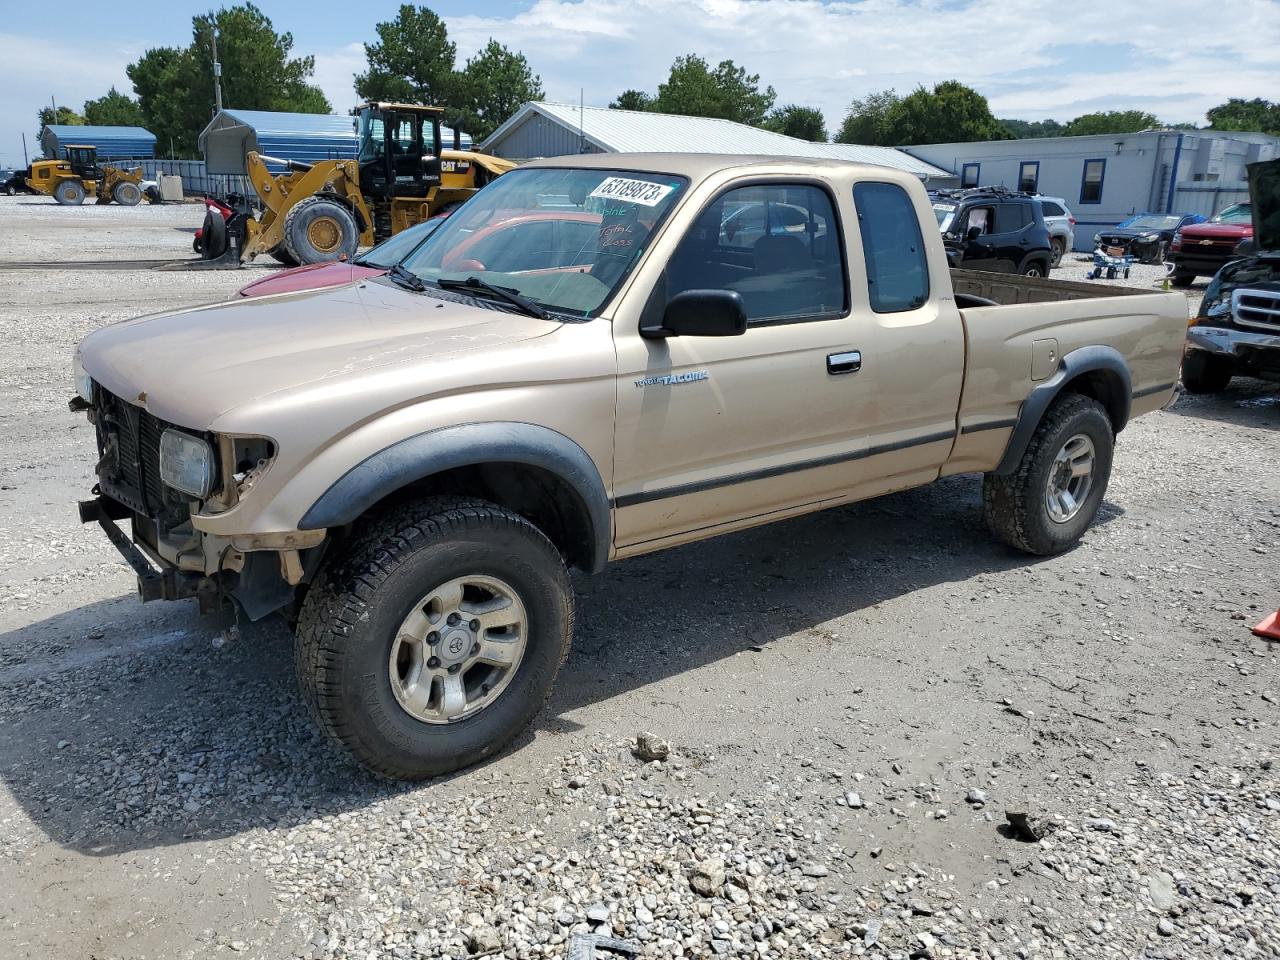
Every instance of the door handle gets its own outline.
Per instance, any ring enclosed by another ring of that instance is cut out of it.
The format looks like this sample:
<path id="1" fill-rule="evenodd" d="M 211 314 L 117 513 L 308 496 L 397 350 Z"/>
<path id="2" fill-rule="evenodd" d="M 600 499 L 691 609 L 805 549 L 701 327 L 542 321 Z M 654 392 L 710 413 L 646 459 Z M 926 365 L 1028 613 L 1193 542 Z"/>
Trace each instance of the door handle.
<path id="1" fill-rule="evenodd" d="M 832 375 L 837 375 L 858 372 L 861 368 L 862 359 L 861 352 L 856 350 L 827 355 L 826 362 L 828 373 Z"/>

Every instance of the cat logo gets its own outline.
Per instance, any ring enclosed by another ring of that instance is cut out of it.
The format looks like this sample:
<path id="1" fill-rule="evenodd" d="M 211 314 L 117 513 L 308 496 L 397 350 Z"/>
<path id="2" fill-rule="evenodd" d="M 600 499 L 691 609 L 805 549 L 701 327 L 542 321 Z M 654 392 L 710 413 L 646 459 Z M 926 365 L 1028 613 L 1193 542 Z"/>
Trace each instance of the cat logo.
<path id="1" fill-rule="evenodd" d="M 466 174 L 469 170 L 471 165 L 470 161 L 441 160 L 441 173 L 449 173 Z"/>

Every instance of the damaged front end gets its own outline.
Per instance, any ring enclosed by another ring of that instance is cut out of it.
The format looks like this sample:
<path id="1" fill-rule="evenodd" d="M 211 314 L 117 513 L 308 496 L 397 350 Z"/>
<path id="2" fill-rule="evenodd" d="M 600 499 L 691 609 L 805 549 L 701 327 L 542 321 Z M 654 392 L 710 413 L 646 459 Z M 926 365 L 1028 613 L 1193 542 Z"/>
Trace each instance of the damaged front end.
<path id="1" fill-rule="evenodd" d="M 145 408 L 145 394 L 132 404 L 82 375 L 77 363 L 77 396 L 70 404 L 72 411 L 84 411 L 95 428 L 98 454 L 94 499 L 79 504 L 81 523 L 97 522 L 137 575 L 141 601 L 197 598 L 202 613 L 213 612 L 230 599 L 253 621 L 290 604 L 316 562 L 326 531 L 294 531 L 278 534 L 219 537 L 198 530 L 192 517 L 232 509 L 269 468 L 276 454 L 274 441 L 261 437 L 236 437 L 192 430 L 156 417 Z M 128 520 L 129 535 L 116 523 Z"/>

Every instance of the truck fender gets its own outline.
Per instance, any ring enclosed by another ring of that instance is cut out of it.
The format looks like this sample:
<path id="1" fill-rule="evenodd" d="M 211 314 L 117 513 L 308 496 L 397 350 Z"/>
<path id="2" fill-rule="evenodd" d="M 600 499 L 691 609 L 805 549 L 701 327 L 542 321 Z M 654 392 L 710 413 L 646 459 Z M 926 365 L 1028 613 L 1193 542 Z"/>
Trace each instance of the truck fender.
<path id="1" fill-rule="evenodd" d="M 541 468 L 562 482 L 572 491 L 588 527 L 587 561 L 582 565 L 592 573 L 601 571 L 608 560 L 611 535 L 611 514 L 608 496 L 595 463 L 581 446 L 558 432 L 537 425 L 515 422 L 488 422 L 445 427 L 411 436 L 375 453 L 349 469 L 307 510 L 298 527 L 304 530 L 342 526 L 355 521 L 373 505 L 411 483 L 451 469 L 494 463 L 512 463 Z"/>
<path id="2" fill-rule="evenodd" d="M 1089 388 L 1081 391 L 1099 400 L 1107 410 L 1115 432 L 1119 433 L 1128 421 L 1132 402 L 1132 376 L 1124 357 L 1112 346 L 1092 345 L 1079 348 L 1064 355 L 1056 372 L 1049 378 L 1035 386 L 1021 406 L 1008 446 L 994 473 L 1007 476 L 1016 470 L 1042 418 L 1052 403 L 1067 385 L 1086 375 L 1093 374 L 1087 381 Z"/>

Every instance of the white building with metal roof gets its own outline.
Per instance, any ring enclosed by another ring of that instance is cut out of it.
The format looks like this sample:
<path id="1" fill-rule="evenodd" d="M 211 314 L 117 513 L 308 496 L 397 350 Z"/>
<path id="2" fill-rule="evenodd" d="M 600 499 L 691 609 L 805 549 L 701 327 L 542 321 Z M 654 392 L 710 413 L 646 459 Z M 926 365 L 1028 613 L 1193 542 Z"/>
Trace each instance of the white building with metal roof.
<path id="1" fill-rule="evenodd" d="M 544 102 L 527 102 L 479 146 L 481 150 L 507 159 L 520 160 L 587 153 L 642 152 L 714 153 L 832 158 L 888 166 L 914 174 L 931 183 L 954 183 L 956 175 L 894 148 L 810 142 L 728 120 Z"/>

